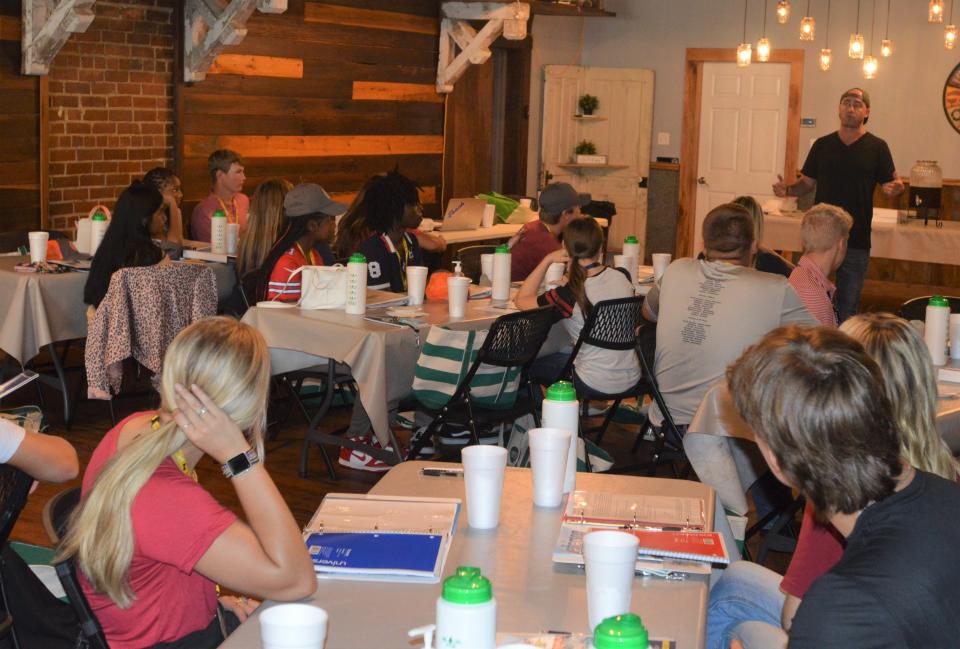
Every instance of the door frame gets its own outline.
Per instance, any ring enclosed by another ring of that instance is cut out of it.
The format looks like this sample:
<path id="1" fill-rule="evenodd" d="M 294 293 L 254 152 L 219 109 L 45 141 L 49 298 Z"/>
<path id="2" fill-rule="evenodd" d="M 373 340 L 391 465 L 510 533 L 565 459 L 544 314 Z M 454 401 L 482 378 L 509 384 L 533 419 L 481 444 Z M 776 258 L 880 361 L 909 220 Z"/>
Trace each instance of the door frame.
<path id="1" fill-rule="evenodd" d="M 736 52 L 735 48 L 688 48 L 686 52 L 684 84 L 684 106 L 682 126 L 679 181 L 679 210 L 675 253 L 677 257 L 692 256 L 696 215 L 696 183 L 699 164 L 700 116 L 702 93 L 703 63 L 736 63 Z M 774 48 L 768 62 L 790 64 L 790 74 L 784 168 L 784 178 L 789 180 L 795 177 L 797 168 L 800 132 L 801 101 L 804 65 L 804 50 Z M 757 62 L 754 54 L 752 65 L 764 65 Z"/>

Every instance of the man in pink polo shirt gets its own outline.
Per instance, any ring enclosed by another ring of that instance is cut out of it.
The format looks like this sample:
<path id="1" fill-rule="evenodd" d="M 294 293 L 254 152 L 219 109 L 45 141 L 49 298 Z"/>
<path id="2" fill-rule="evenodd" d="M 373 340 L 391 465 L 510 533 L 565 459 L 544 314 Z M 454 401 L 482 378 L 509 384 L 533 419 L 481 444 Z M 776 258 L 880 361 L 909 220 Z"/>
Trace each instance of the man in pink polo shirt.
<path id="1" fill-rule="evenodd" d="M 590 194 L 579 194 L 569 183 L 553 183 L 543 188 L 539 197 L 540 212 L 538 220 L 527 222 L 511 240 L 511 273 L 512 281 L 523 281 L 546 255 L 560 248 L 560 237 L 566 225 L 571 221 L 582 216 L 579 208 L 591 202 Z"/>
<path id="2" fill-rule="evenodd" d="M 191 215 L 191 239 L 198 241 L 210 242 L 211 238 L 211 218 L 215 211 L 222 210 L 226 216 L 228 223 L 239 223 L 241 231 L 245 228 L 249 206 L 249 198 L 242 192 L 245 176 L 240 157 L 236 152 L 228 149 L 220 149 L 212 153 L 208 159 L 208 169 L 211 177 L 212 185 L 210 194 L 196 205 Z"/>
<path id="3" fill-rule="evenodd" d="M 845 257 L 849 235 L 853 222 L 852 218 L 843 208 L 820 202 L 808 210 L 804 215 L 801 226 L 801 237 L 804 254 L 790 276 L 789 281 L 810 313 L 824 326 L 838 327 L 838 319 L 833 300 L 836 288 L 829 278 L 839 268 Z"/>

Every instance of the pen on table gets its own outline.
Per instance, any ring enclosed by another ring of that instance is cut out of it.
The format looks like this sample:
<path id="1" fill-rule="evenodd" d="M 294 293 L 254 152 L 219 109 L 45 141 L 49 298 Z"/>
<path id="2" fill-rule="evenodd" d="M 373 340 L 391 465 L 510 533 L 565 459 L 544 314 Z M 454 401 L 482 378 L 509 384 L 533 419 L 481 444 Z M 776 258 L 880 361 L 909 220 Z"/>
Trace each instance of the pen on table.
<path id="1" fill-rule="evenodd" d="M 439 477 L 442 476 L 447 477 L 463 477 L 463 469 L 451 469 L 435 467 L 427 467 L 420 470 L 423 476 Z"/>

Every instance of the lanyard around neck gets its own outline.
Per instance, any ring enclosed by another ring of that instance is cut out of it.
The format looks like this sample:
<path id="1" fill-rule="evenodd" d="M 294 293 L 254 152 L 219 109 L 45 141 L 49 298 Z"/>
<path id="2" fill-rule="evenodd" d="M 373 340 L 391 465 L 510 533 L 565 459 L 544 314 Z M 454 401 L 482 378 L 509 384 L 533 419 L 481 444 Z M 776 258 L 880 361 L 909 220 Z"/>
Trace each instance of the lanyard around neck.
<path id="1" fill-rule="evenodd" d="M 227 223 L 238 223 L 238 214 L 235 195 L 230 199 L 230 204 L 233 209 L 232 216 L 232 222 L 231 219 L 231 211 L 227 207 L 223 200 L 218 196 L 215 195 L 219 204 L 227 218 Z"/>

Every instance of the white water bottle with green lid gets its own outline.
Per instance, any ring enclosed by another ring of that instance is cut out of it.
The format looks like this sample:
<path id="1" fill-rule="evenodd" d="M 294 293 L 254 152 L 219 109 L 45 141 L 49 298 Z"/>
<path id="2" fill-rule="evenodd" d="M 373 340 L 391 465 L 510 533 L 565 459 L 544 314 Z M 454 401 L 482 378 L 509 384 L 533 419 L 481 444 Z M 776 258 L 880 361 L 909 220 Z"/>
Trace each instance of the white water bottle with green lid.
<path id="1" fill-rule="evenodd" d="M 98 210 L 93 216 L 91 220 L 90 233 L 90 238 L 89 255 L 94 256 L 109 226 L 109 222 L 104 212 Z"/>
<path id="2" fill-rule="evenodd" d="M 625 613 L 606 618 L 595 628 L 593 636 L 593 649 L 649 649 L 649 634 L 638 615 L 631 613 Z"/>
<path id="3" fill-rule="evenodd" d="M 226 254 L 227 250 L 227 217 L 223 210 L 218 209 L 211 215 L 211 252 L 217 254 Z"/>
<path id="4" fill-rule="evenodd" d="M 541 418 L 543 427 L 565 430 L 571 432 L 571 439 L 570 450 L 568 455 L 563 489 L 563 493 L 569 493 L 575 490 L 576 486 L 577 455 L 579 420 L 579 403 L 573 383 L 567 381 L 559 381 L 548 387 L 543 401 Z"/>
<path id="5" fill-rule="evenodd" d="M 502 306 L 508 304 L 510 297 L 511 275 L 511 255 L 509 247 L 505 244 L 501 244 L 496 247 L 494 255 L 491 302 L 493 305 Z"/>
<path id="6" fill-rule="evenodd" d="M 629 235 L 624 240 L 621 254 L 628 257 L 632 257 L 635 259 L 639 260 L 639 243 L 638 238 L 634 235 Z"/>
<path id="7" fill-rule="evenodd" d="M 444 580 L 441 597 L 437 599 L 435 645 L 439 649 L 496 649 L 496 601 L 492 594 L 492 586 L 489 580 L 481 574 L 480 568 L 462 566 L 457 568 L 456 573 Z"/>
<path id="8" fill-rule="evenodd" d="M 950 303 L 944 296 L 934 295 L 929 300 L 926 308 L 925 319 L 924 339 L 934 365 L 945 365 L 947 360 L 947 343 L 950 313 Z"/>
<path id="9" fill-rule="evenodd" d="M 358 252 L 352 254 L 348 260 L 347 269 L 346 305 L 345 310 L 347 314 L 356 315 L 364 315 L 366 307 L 367 269 L 367 263 L 364 255 Z"/>

